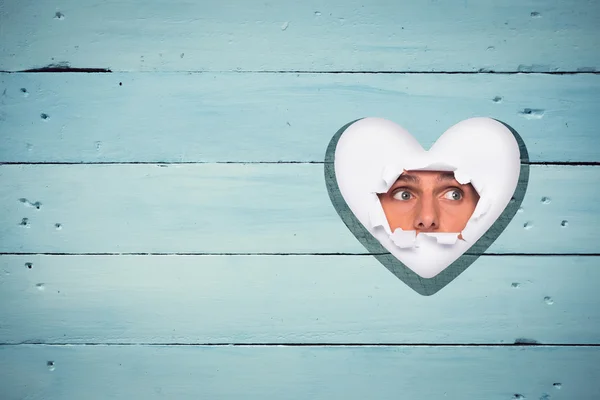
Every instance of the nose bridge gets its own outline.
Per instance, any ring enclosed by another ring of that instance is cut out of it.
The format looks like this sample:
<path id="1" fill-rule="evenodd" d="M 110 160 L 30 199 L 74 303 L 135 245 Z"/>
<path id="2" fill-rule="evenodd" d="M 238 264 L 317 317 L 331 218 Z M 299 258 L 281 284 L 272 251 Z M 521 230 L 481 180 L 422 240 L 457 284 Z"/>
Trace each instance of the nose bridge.
<path id="1" fill-rule="evenodd" d="M 428 193 L 429 194 L 422 195 L 420 201 L 420 205 L 415 221 L 415 227 L 421 229 L 429 229 L 439 227 L 439 217 L 438 208 L 433 195 Z"/>

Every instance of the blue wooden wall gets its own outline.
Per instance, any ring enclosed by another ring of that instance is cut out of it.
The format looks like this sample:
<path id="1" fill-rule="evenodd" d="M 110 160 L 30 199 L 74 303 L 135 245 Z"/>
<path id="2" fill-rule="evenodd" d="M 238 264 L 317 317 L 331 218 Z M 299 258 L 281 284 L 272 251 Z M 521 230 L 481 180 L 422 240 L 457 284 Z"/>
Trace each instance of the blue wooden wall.
<path id="1" fill-rule="evenodd" d="M 598 235 L 600 199 L 600 3 L 596 0 L 434 0 L 224 1 L 156 0 L 1 0 L 0 5 L 0 239 L 0 399 L 12 399 L 596 399 L 600 398 L 600 255 Z M 529 148 L 531 176 L 522 210 L 492 246 L 456 280 L 432 297 L 419 296 L 369 255 L 342 223 L 329 201 L 323 177 L 323 159 L 328 141 L 343 124 L 364 116 L 379 116 L 399 122 L 427 147 L 450 125 L 472 116 L 491 116 L 514 126 Z"/>

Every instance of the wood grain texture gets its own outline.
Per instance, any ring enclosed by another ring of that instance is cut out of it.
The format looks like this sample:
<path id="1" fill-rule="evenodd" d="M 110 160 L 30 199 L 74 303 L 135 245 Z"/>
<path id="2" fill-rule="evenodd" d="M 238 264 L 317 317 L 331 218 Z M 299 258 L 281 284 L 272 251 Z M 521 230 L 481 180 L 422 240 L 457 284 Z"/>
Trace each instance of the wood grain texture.
<path id="1" fill-rule="evenodd" d="M 600 278 L 599 257 L 482 256 L 452 283 L 430 298 L 421 296 L 398 280 L 371 256 L 5 256 L 0 261 L 0 343 L 84 344 L 88 343 L 157 344 L 303 343 L 308 344 L 331 343 L 476 344 L 512 344 L 516 342 L 551 344 L 587 344 L 600 342 L 600 295 L 596 288 Z"/>
<path id="2" fill-rule="evenodd" d="M 24 346 L 0 346 L 0 356 L 10 368 L 6 369 L 5 399 L 74 399 L 85 395 L 86 399 L 174 398 L 179 399 L 352 399 L 478 399 L 501 400 L 521 398 L 526 399 L 559 399 L 596 400 L 600 387 L 597 377 L 600 373 L 600 347 L 549 348 L 429 347 L 412 348 L 400 347 L 217 347 L 189 346 Z"/>
<path id="3" fill-rule="evenodd" d="M 428 149 L 446 129 L 462 120 L 476 116 L 490 116 L 511 125 L 526 142 L 531 162 L 594 162 L 600 159 L 600 137 L 597 132 L 597 117 L 600 113 L 600 75 L 562 75 L 326 74 L 193 74 L 168 73 L 88 74 L 58 73 L 54 74 L 0 74 L 0 131 L 0 162 L 262 162 L 291 161 L 322 162 L 328 142 L 338 129 L 350 121 L 367 116 L 383 117 L 403 125 Z"/>
<path id="4" fill-rule="evenodd" d="M 7 222 L 0 227 L 0 252 L 15 253 L 307 253 L 365 253 L 364 249 L 344 225 L 331 204 L 325 187 L 322 164 L 174 164 L 167 166 L 143 165 L 5 165 L 0 168 L 0 219 Z M 599 252 L 596 232 L 600 216 L 599 191 L 600 167 L 547 166 L 532 165 L 530 173 L 530 182 L 522 204 L 523 208 L 486 253 L 569 253 L 586 254 Z M 543 197 L 549 198 L 550 204 L 544 204 Z"/>
<path id="5" fill-rule="evenodd" d="M 222 2 L 202 1 L 127 0 L 118 2 L 66 0 L 59 4 L 29 0 L 5 0 L 1 15 L 0 70 L 21 70 L 64 62 L 76 67 L 110 68 L 115 71 L 182 71 L 283 70 L 334 71 L 477 71 L 481 69 L 500 71 L 593 71 L 600 67 L 600 54 L 597 50 L 597 38 L 600 31 L 600 4 L 593 0 L 577 0 L 541 2 L 535 0 L 479 1 L 380 1 L 366 3 L 358 0 L 308 1 L 299 3 L 292 0 L 273 2 L 239 0 Z"/>
<path id="6" fill-rule="evenodd" d="M 5 399 L 392 399 L 572 399 L 596 400 L 600 391 L 600 307 L 597 227 L 600 221 L 600 137 L 597 129 L 600 112 L 600 2 L 592 0 L 371 1 L 345 0 L 315 1 L 65 0 L 58 3 L 29 0 L 0 0 L 0 72 L 0 118 L 0 398 Z M 511 125 L 526 142 L 532 167 L 522 211 L 483 256 L 436 296 L 422 297 L 393 276 L 360 245 L 338 217 L 326 193 L 322 163 L 328 141 L 343 124 L 364 116 L 384 117 L 405 126 L 427 148 L 450 126 L 472 116 L 490 116 Z M 13 73 L 38 68 L 62 73 Z M 108 73 L 75 74 L 77 68 Z"/>

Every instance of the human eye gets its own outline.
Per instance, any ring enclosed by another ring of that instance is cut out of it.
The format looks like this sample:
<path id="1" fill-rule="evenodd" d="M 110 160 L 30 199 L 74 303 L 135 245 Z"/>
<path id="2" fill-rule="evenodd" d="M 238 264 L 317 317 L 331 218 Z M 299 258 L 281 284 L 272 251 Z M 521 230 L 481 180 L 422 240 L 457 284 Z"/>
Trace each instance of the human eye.
<path id="1" fill-rule="evenodd" d="M 397 200 L 404 201 L 410 200 L 413 196 L 409 191 L 402 189 L 397 189 L 393 194 L 393 198 Z"/>
<path id="2" fill-rule="evenodd" d="M 461 200 L 463 197 L 463 192 L 458 189 L 451 189 L 444 194 L 444 198 L 450 200 L 455 200 L 453 201 Z"/>

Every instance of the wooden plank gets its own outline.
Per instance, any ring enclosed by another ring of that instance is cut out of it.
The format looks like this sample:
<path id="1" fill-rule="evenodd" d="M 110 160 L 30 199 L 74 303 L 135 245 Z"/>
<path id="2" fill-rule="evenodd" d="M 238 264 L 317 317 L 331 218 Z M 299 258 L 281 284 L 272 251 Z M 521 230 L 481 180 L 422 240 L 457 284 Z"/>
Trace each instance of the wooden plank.
<path id="1" fill-rule="evenodd" d="M 434 296 L 424 297 L 410 289 L 370 256 L 4 256 L 0 259 L 0 343 L 121 343 L 199 344 L 260 343 L 379 343 L 511 344 L 517 342 L 552 344 L 600 344 L 600 295 L 597 290 L 600 273 L 598 257 L 482 256 L 454 281 Z"/>
<path id="2" fill-rule="evenodd" d="M 0 219 L 5 222 L 0 228 L 0 252 L 17 253 L 282 253 L 366 253 L 364 249 L 341 221 L 331 204 L 325 187 L 322 164 L 175 164 L 169 166 L 129 164 L 125 165 L 4 165 L 0 167 Z M 522 205 L 523 209 L 489 249 L 488 253 L 598 253 L 597 231 L 600 215 L 599 190 L 600 168 L 592 166 L 535 166 L 531 167 L 529 186 Z M 549 204 L 542 201 L 545 196 Z"/>
<path id="3" fill-rule="evenodd" d="M 0 377 L 5 399 L 78 399 L 84 394 L 86 399 L 174 398 L 179 399 L 381 399 L 484 399 L 495 400 L 518 399 L 563 399 L 596 400 L 600 389 L 600 348 L 579 347 L 563 348 L 413 347 L 244 347 L 161 346 L 0 346 L 0 356 L 8 367 Z"/>
<path id="4" fill-rule="evenodd" d="M 5 0 L 1 15 L 2 37 L 0 48 L 0 70 L 20 70 L 64 62 L 76 67 L 109 68 L 116 71 L 230 71 L 234 70 L 383 71 L 477 71 L 482 68 L 503 71 L 593 71 L 600 67 L 600 56 L 595 39 L 600 33 L 600 5 L 594 0 L 576 0 L 545 2 L 533 0 L 507 0 L 500 5 L 492 0 L 473 2 L 459 0 L 443 2 L 391 1 L 364 2 L 357 0 L 336 0 L 323 4 L 317 1 L 297 2 L 292 0 L 273 2 L 234 0 L 217 3 L 210 1 L 163 1 L 131 0 L 107 3 L 101 0 L 63 0 L 60 5 L 32 0 Z"/>
<path id="5" fill-rule="evenodd" d="M 489 116 L 503 121 L 518 131 L 528 147 L 530 160 L 536 162 L 594 162 L 600 160 L 600 137 L 597 131 L 597 116 L 600 112 L 600 75 L 568 75 L 340 74 L 79 74 L 62 73 L 58 74 L 0 74 L 0 105 L 0 162 L 203 162 L 322 161 L 330 138 L 346 123 L 365 116 L 384 117 L 403 125 L 428 149 L 447 128 L 461 120 L 476 116 Z"/>

